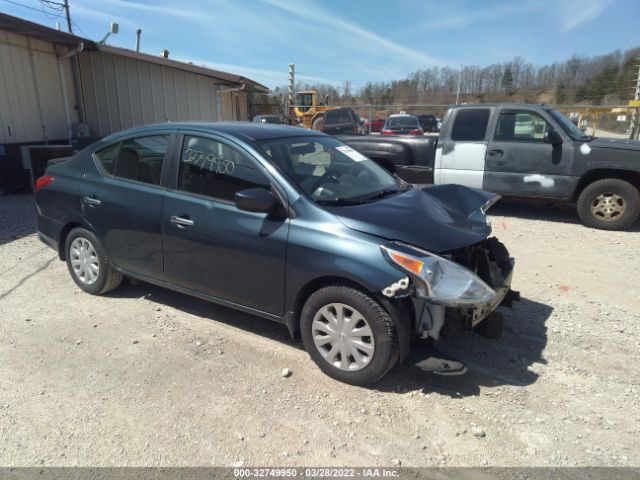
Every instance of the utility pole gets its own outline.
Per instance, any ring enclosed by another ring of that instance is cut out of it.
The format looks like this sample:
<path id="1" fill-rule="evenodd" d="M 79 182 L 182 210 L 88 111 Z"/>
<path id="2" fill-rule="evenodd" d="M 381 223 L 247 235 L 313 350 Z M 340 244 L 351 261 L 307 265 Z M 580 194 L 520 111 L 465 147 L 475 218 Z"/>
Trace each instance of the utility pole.
<path id="1" fill-rule="evenodd" d="M 63 10 L 64 8 L 67 24 L 68 33 L 73 33 L 72 30 L 72 25 L 71 21 L 69 5 L 68 0 L 63 0 Z"/>
<path id="2" fill-rule="evenodd" d="M 634 92 L 635 109 L 632 115 L 631 122 L 630 135 L 630 139 L 634 140 L 638 140 L 640 133 L 640 109 L 637 104 L 640 100 L 640 63 L 636 66 L 638 66 L 638 71 L 636 80 L 635 93 Z"/>
<path id="3" fill-rule="evenodd" d="M 460 67 L 458 79 L 456 97 L 456 105 L 458 105 L 461 86 L 462 64 Z"/>
<path id="4" fill-rule="evenodd" d="M 294 106 L 294 99 L 295 77 L 295 66 L 292 62 L 289 65 L 289 73 L 288 94 L 287 111 L 287 115 L 292 122 L 292 110 Z"/>

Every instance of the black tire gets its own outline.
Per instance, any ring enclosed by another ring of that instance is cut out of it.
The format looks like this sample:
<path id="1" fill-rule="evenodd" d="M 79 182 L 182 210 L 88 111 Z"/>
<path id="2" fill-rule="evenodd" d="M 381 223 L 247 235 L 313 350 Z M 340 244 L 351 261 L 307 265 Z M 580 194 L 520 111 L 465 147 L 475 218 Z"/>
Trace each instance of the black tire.
<path id="1" fill-rule="evenodd" d="M 66 262 L 71 276 L 75 283 L 85 292 L 95 295 L 100 295 L 108 292 L 118 287 L 123 279 L 123 275 L 115 270 L 110 264 L 108 257 L 101 244 L 95 235 L 87 229 L 81 228 L 74 228 L 68 235 L 65 242 L 65 250 Z M 74 260 L 74 255 L 71 251 L 71 247 L 76 239 L 85 239 L 94 249 L 98 267 L 97 279 L 89 284 L 84 282 L 75 271 L 72 264 Z"/>
<path id="2" fill-rule="evenodd" d="M 632 226 L 637 220 L 640 215 L 640 191 L 635 186 L 628 182 L 623 180 L 610 178 L 595 181 L 587 186 L 581 193 L 577 202 L 577 211 L 580 219 L 584 225 L 595 228 L 606 230 L 623 230 Z M 592 211 L 592 206 L 597 205 L 598 199 L 601 195 L 607 196 L 614 195 L 621 199 L 620 201 L 623 202 L 624 208 L 619 214 L 609 219 Z"/>
<path id="3" fill-rule="evenodd" d="M 302 340 L 309 355 L 322 371 L 329 376 L 337 380 L 354 385 L 368 385 L 380 379 L 389 372 L 398 359 L 398 342 L 397 335 L 393 321 L 389 314 L 375 299 L 356 289 L 344 286 L 328 286 L 317 291 L 309 297 L 302 310 L 300 323 Z M 370 359 L 364 368 L 354 371 L 342 370 L 325 359 L 313 341 L 312 324 L 315 316 L 322 308 L 333 303 L 341 303 L 360 312 L 373 333 L 373 341 L 375 348 Z"/>
<path id="4" fill-rule="evenodd" d="M 323 120 L 322 118 L 318 118 L 314 120 L 312 124 L 312 130 L 318 131 L 322 131 L 323 127 Z"/>

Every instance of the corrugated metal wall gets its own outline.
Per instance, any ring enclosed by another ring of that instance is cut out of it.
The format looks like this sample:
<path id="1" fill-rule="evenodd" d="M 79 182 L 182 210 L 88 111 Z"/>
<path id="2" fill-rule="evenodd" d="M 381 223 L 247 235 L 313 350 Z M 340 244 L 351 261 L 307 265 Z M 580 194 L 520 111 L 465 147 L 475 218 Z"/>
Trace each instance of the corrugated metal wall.
<path id="1" fill-rule="evenodd" d="M 52 44 L 29 37 L 0 30 L 0 143 L 37 142 L 47 140 L 61 140 L 67 138 L 67 128 L 64 111 L 62 88 L 56 53 Z M 73 108 L 75 98 L 73 89 L 71 65 L 69 59 L 62 59 L 72 122 L 77 122 L 77 115 Z"/>
<path id="2" fill-rule="evenodd" d="M 215 94 L 218 88 L 229 88 L 217 85 L 216 80 L 202 75 L 105 52 L 90 51 L 79 54 L 84 95 L 86 117 L 91 133 L 95 135 L 106 135 L 122 129 L 146 124 L 170 121 L 209 121 L 246 119 L 246 93 L 228 93 Z"/>

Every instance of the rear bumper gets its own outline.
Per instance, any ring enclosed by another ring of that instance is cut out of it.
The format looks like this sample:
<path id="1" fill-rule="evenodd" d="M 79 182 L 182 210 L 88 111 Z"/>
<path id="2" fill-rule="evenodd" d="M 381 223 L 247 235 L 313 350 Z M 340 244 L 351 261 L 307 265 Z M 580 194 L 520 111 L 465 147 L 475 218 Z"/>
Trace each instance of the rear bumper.
<path id="1" fill-rule="evenodd" d="M 55 250 L 59 253 L 59 239 L 64 225 L 50 218 L 38 213 L 37 218 L 37 233 L 41 241 Z"/>

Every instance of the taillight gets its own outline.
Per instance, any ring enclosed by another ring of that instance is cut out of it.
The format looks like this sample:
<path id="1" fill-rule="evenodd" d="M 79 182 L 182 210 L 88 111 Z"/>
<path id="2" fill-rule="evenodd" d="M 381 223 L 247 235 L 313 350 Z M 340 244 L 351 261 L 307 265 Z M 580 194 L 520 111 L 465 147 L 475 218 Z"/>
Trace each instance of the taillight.
<path id="1" fill-rule="evenodd" d="M 40 177 L 35 181 L 35 193 L 36 193 L 42 188 L 47 185 L 48 185 L 54 181 L 54 177 L 49 175 L 45 175 Z"/>
<path id="2" fill-rule="evenodd" d="M 424 133 L 425 132 L 421 129 L 414 129 L 409 132 L 409 135 L 423 135 Z"/>
<path id="3" fill-rule="evenodd" d="M 387 129 L 383 129 L 382 131 L 381 129 L 381 134 L 384 135 L 392 135 L 395 133 L 391 130 Z"/>

